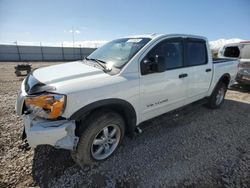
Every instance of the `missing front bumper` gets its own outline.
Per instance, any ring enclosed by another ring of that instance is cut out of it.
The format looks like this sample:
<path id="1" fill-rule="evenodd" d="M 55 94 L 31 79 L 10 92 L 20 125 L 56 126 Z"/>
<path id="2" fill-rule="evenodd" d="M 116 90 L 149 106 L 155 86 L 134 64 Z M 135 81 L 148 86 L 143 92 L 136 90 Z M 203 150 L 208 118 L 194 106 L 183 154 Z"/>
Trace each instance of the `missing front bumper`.
<path id="1" fill-rule="evenodd" d="M 25 115 L 23 116 L 25 127 L 25 133 L 27 138 L 26 138 L 28 143 L 31 147 L 35 147 L 39 145 L 49 145 L 53 146 L 57 148 L 61 148 L 70 150 L 74 150 L 78 142 L 78 138 L 75 134 L 75 129 L 76 125 L 74 120 L 66 120 L 52 121 L 46 120 L 39 118 L 37 118 L 31 115 Z"/>

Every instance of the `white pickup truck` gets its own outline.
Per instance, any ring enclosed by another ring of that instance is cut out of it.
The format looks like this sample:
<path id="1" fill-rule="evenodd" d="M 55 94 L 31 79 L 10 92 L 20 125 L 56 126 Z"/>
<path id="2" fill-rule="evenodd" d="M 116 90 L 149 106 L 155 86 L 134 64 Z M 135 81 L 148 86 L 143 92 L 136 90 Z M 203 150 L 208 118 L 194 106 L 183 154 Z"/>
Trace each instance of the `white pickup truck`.
<path id="1" fill-rule="evenodd" d="M 74 62 L 61 64 L 38 69 L 30 73 L 23 82 L 16 104 L 16 113 L 23 118 L 25 126 L 24 136 L 32 147 L 47 144 L 55 147 L 71 150 L 75 161 L 80 165 L 87 164 L 106 159 L 116 150 L 125 135 L 133 135 L 142 122 L 199 100 L 206 100 L 209 107 L 218 108 L 223 103 L 225 94 L 229 85 L 233 83 L 237 72 L 238 61 L 222 59 L 213 62 L 207 39 L 199 36 L 174 34 L 168 35 L 158 34 L 128 37 L 114 40 L 104 45 L 82 60 Z"/>

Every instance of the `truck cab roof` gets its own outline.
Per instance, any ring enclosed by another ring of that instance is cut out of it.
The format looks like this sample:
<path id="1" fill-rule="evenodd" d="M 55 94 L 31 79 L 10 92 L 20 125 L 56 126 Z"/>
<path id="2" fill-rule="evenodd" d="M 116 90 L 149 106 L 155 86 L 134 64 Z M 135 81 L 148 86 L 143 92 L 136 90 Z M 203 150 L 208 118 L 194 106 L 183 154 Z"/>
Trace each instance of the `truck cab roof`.
<path id="1" fill-rule="evenodd" d="M 195 35 L 183 34 L 177 34 L 179 33 L 173 34 L 167 34 L 155 33 L 151 33 L 153 34 L 148 34 L 136 35 L 128 36 L 128 38 L 145 38 L 156 39 L 164 37 L 187 37 L 196 38 L 200 39 L 207 40 L 207 38 L 202 36 Z"/>

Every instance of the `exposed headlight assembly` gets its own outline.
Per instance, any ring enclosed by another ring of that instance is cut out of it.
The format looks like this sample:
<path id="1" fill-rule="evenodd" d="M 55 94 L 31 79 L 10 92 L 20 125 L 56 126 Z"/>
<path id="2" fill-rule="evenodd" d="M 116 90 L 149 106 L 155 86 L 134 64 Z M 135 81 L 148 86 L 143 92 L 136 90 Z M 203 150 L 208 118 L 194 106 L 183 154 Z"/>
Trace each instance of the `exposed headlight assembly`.
<path id="1" fill-rule="evenodd" d="M 26 97 L 25 102 L 26 108 L 27 106 L 27 111 L 37 116 L 48 119 L 55 119 L 59 117 L 63 112 L 65 107 L 66 101 L 66 96 L 58 94 L 46 93 L 48 94 L 43 94 L 34 96 L 30 96 Z"/>

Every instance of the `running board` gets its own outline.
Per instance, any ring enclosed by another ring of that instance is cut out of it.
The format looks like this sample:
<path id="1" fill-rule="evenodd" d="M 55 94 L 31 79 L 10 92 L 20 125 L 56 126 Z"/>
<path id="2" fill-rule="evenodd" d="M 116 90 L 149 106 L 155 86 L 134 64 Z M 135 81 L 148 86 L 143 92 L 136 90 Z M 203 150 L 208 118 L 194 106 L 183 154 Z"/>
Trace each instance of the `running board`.
<path id="1" fill-rule="evenodd" d="M 146 128 L 148 124 L 148 122 L 149 122 L 162 116 L 169 115 L 169 117 L 173 116 L 172 117 L 177 115 L 177 117 L 179 113 L 184 112 L 186 114 L 190 113 L 190 112 L 193 108 L 201 106 L 207 103 L 208 102 L 208 98 L 204 98 L 199 100 L 184 106 L 179 108 L 165 113 L 148 120 L 145 121 L 136 126 L 135 131 L 134 130 L 135 134 L 135 135 L 139 135 L 142 134 L 143 130 L 144 129 L 148 129 Z"/>

